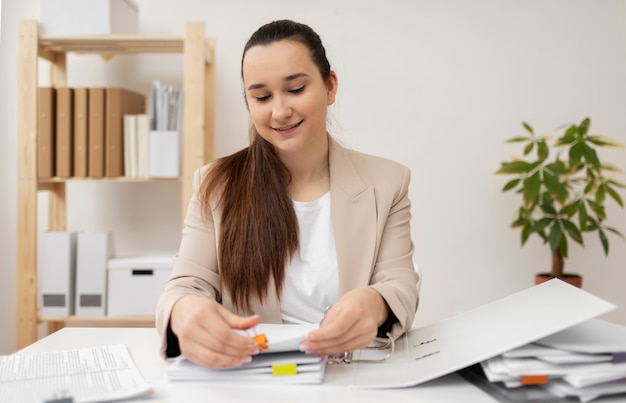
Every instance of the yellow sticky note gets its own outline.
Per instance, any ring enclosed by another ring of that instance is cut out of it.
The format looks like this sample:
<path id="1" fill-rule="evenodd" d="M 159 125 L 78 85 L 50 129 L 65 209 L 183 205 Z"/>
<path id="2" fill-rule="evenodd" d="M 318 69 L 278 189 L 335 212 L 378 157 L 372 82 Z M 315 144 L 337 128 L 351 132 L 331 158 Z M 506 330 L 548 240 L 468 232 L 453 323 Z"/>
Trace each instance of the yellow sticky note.
<path id="1" fill-rule="evenodd" d="M 293 363 L 295 364 L 278 364 L 272 365 L 272 375 L 275 376 L 281 376 L 296 375 L 297 373 L 297 364 Z"/>

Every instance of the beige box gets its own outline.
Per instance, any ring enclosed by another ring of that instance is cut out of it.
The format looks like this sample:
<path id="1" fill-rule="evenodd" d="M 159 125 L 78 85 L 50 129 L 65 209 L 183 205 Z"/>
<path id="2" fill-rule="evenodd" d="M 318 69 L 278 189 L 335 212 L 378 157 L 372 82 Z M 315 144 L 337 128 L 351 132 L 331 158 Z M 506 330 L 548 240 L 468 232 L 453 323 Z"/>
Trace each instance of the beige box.
<path id="1" fill-rule="evenodd" d="M 170 255 L 166 257 L 153 257 L 119 258 L 109 259 L 107 266 L 108 277 L 107 282 L 107 315 L 111 317 L 118 316 L 147 316 L 154 315 L 156 303 L 165 283 L 170 276 L 173 266 L 173 259 Z"/>
<path id="2" fill-rule="evenodd" d="M 138 7 L 132 0 L 39 0 L 39 23 L 40 33 L 44 35 L 99 35 L 122 34 L 138 34 Z"/>

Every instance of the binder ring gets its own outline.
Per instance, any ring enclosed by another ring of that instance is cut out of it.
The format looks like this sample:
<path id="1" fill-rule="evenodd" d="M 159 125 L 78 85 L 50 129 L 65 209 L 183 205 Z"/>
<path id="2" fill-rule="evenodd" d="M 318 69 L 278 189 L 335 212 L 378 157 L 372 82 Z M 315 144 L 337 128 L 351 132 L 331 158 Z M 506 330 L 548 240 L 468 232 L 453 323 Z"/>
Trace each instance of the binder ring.
<path id="1" fill-rule="evenodd" d="M 347 351 L 342 353 L 330 355 L 328 357 L 327 363 L 332 365 L 339 364 L 364 363 L 380 363 L 385 361 L 390 358 L 393 354 L 395 350 L 395 344 L 394 340 L 388 332 L 387 335 L 388 341 L 384 344 L 372 346 L 368 346 L 360 350 L 390 350 L 385 357 L 378 359 L 353 359 L 353 352 L 349 352 Z"/>
<path id="2" fill-rule="evenodd" d="M 386 333 L 388 341 L 385 343 L 380 345 L 368 346 L 360 350 L 390 350 L 385 357 L 378 359 L 361 359 L 353 360 L 353 352 L 349 351 L 346 351 L 342 353 L 334 354 L 328 356 L 327 363 L 332 365 L 339 364 L 350 364 L 354 362 L 361 363 L 380 363 L 385 361 L 392 356 L 395 350 L 395 341 L 389 332 Z M 327 306 L 324 311 L 323 317 L 319 324 L 321 325 L 325 319 L 328 311 L 332 306 Z"/>

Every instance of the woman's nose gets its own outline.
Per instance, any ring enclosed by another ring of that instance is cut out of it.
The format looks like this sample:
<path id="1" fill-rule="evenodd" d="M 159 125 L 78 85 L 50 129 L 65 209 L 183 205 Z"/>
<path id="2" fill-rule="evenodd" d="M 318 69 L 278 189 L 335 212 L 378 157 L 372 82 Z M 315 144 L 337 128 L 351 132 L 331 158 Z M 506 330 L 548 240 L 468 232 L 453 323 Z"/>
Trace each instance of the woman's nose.
<path id="1" fill-rule="evenodd" d="M 291 107 L 288 102 L 285 98 L 281 97 L 280 98 L 276 97 L 272 110 L 273 118 L 280 119 L 291 116 L 292 111 Z"/>

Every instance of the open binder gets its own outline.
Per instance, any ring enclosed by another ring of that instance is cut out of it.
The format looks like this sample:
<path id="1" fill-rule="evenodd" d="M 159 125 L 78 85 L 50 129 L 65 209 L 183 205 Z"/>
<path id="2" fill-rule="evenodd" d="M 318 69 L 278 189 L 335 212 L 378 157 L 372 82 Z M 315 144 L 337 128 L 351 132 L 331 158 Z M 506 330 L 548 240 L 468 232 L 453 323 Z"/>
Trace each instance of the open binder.
<path id="1" fill-rule="evenodd" d="M 468 311 L 426 326 L 412 329 L 396 341 L 393 354 L 381 362 L 364 362 L 363 359 L 371 359 L 372 351 L 355 351 L 350 364 L 323 365 L 326 369 L 316 373 L 322 376 L 324 384 L 360 388 L 390 388 L 414 386 L 454 372 L 563 330 L 615 309 L 615 305 L 557 279 L 554 279 Z M 170 376 L 178 365 L 189 365 L 186 372 L 187 380 L 209 380 L 207 373 L 213 375 L 216 371 L 192 365 L 176 362 L 167 370 Z M 255 377 L 251 371 L 244 375 L 247 381 L 267 381 L 272 375 Z M 241 373 L 231 372 L 227 380 L 239 381 L 238 376 L 244 376 L 243 367 Z"/>

